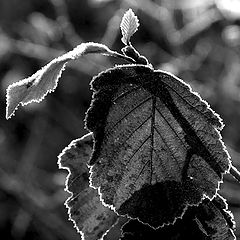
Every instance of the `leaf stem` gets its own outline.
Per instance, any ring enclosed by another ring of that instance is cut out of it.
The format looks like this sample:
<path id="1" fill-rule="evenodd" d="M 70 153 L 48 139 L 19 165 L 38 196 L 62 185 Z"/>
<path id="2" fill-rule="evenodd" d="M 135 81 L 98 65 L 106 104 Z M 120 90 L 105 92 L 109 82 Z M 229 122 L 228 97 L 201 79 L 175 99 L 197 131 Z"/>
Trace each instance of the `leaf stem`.
<path id="1" fill-rule="evenodd" d="M 131 63 L 136 63 L 136 61 L 132 58 L 127 56 L 114 51 L 111 51 L 111 53 L 105 55 L 108 55 L 114 57 L 123 59 Z"/>
<path id="2" fill-rule="evenodd" d="M 232 165 L 230 169 L 230 173 L 240 184 L 240 173 L 237 169 L 237 168 Z"/>

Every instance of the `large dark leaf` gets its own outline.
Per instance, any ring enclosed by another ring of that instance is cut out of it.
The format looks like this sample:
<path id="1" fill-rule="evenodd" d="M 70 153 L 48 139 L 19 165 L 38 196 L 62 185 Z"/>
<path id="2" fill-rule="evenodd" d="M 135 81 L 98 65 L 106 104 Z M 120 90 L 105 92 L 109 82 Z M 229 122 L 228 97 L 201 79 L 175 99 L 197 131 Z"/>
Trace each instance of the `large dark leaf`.
<path id="1" fill-rule="evenodd" d="M 70 219 L 74 222 L 74 225 L 81 234 L 85 240 L 97 240 L 101 238 L 117 221 L 118 217 L 113 211 L 106 207 L 102 205 L 97 191 L 89 187 L 89 170 L 87 166 L 87 162 L 90 157 L 92 149 L 92 138 L 91 134 L 87 134 L 83 138 L 72 141 L 70 145 L 66 148 L 63 151 L 59 156 L 59 164 L 60 168 L 67 168 L 69 172 L 68 178 L 66 184 L 66 189 L 72 194 L 66 202 L 66 206 L 68 207 L 69 211 L 69 215 Z"/>
<path id="2" fill-rule="evenodd" d="M 182 219 L 178 219 L 174 225 L 164 226 L 166 227 L 154 230 L 147 225 L 145 225 L 136 220 L 131 220 L 123 226 L 122 230 L 123 232 L 123 236 L 120 240 L 143 240 L 147 239 L 156 240 L 162 239 L 173 240 L 184 240 L 188 239 L 201 240 L 231 240 L 236 239 L 233 232 L 235 228 L 235 223 L 233 220 L 232 214 L 227 210 L 227 206 L 224 199 L 218 195 L 217 195 L 215 199 L 211 201 L 206 198 L 199 206 L 189 207 Z"/>
<path id="3" fill-rule="evenodd" d="M 219 133 L 223 125 L 218 115 L 213 112 L 207 103 L 200 98 L 198 94 L 192 92 L 190 87 L 181 80 L 163 71 L 155 71 L 146 66 L 128 65 L 113 68 L 97 76 L 92 82 L 92 87 L 94 91 L 93 101 L 86 117 L 86 127 L 94 133 L 94 151 L 91 158 L 90 164 L 94 164 L 91 169 L 91 183 L 93 187 L 100 188 L 101 197 L 106 204 L 113 206 L 120 215 L 128 214 L 131 218 L 136 218 L 155 227 L 174 222 L 176 218 L 181 217 L 188 205 L 198 205 L 204 197 L 213 198 L 222 180 L 222 175 L 228 171 L 230 165 L 229 156 L 225 149 Z"/>

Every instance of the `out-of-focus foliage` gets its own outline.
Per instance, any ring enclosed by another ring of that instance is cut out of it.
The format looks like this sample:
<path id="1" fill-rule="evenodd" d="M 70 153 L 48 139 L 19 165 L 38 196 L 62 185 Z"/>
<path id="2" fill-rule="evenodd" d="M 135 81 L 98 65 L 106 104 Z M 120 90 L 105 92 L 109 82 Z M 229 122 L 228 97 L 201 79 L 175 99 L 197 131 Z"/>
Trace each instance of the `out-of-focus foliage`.
<path id="1" fill-rule="evenodd" d="M 8 85 L 34 73 L 53 58 L 83 42 L 92 41 L 107 44 L 111 49 L 119 51 L 122 47 L 119 25 L 123 14 L 128 8 L 132 8 L 139 18 L 141 26 L 131 41 L 141 54 L 147 57 L 155 68 L 170 71 L 186 81 L 210 103 L 213 109 L 221 115 L 225 123 L 223 137 L 236 167 L 240 168 L 240 21 L 240 15 L 237 0 L 232 0 L 230 5 L 228 0 L 157 0 L 153 1 L 147 0 L 41 0 L 0 0 L 0 97 L 2 113 L 0 117 L 0 225 L 1 235 L 8 239 L 66 239 L 80 239 L 68 217 L 63 203 L 69 195 L 63 191 L 66 172 L 57 170 L 57 156 L 68 143 L 86 133 L 83 127 L 83 118 L 90 101 L 91 95 L 88 84 L 92 76 L 121 61 L 103 56 L 87 56 L 70 65 L 63 74 L 62 79 L 56 91 L 40 104 L 31 104 L 19 110 L 14 118 L 8 121 L 5 120 L 5 94 Z M 236 235 L 240 237 L 240 187 L 231 176 L 227 176 L 220 192 L 227 200 L 236 220 L 237 228 Z"/>

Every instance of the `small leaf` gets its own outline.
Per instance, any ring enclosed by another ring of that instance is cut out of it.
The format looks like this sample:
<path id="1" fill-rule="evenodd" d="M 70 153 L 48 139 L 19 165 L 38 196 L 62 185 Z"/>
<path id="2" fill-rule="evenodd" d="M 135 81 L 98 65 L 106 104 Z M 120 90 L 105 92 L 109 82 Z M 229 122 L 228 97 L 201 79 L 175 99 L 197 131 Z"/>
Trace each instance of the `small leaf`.
<path id="1" fill-rule="evenodd" d="M 67 169 L 69 172 L 66 183 L 66 190 L 72 194 L 67 200 L 65 204 L 68 208 L 68 213 L 70 218 L 74 223 L 74 225 L 81 234 L 84 240 L 97 240 L 101 238 L 118 220 L 118 216 L 111 210 L 103 205 L 99 198 L 98 192 L 94 189 L 89 187 L 89 175 L 88 171 L 87 162 L 91 154 L 92 148 L 92 134 L 88 134 L 83 137 L 79 139 L 72 141 L 68 147 L 64 149 L 62 153 L 59 156 L 59 167 L 63 169 Z"/>
<path id="2" fill-rule="evenodd" d="M 19 104 L 26 105 L 32 102 L 38 102 L 42 101 L 47 94 L 54 91 L 56 88 L 60 77 L 65 68 L 65 66 L 68 61 L 77 59 L 81 56 L 92 53 L 96 53 L 107 54 L 111 55 L 114 53 L 104 45 L 96 43 L 84 43 L 79 45 L 71 51 L 53 60 L 45 66 L 30 77 L 14 83 L 7 88 L 7 101 L 6 118 L 9 119 L 13 115 Z"/>
<path id="3" fill-rule="evenodd" d="M 122 39 L 121 37 L 122 42 L 126 45 L 129 45 L 130 41 L 130 39 L 134 33 L 138 30 L 139 25 L 139 21 L 137 17 L 132 10 L 133 9 L 129 9 L 124 15 L 121 22 L 120 26 L 122 33 Z"/>
<path id="4" fill-rule="evenodd" d="M 86 118 L 86 127 L 93 132 L 95 141 L 93 153 L 90 162 L 91 166 L 91 183 L 93 187 L 98 188 L 104 203 L 113 207 L 118 214 L 135 218 L 156 228 L 166 224 L 173 223 L 182 216 L 189 205 L 197 205 L 205 198 L 213 198 L 218 190 L 223 178 L 223 174 L 229 171 L 230 163 L 229 156 L 221 139 L 219 131 L 222 129 L 223 125 L 218 115 L 214 113 L 206 102 L 202 100 L 198 94 L 192 92 L 191 88 L 181 80 L 163 71 L 153 70 L 147 66 L 135 65 L 126 65 L 113 68 L 95 77 L 91 84 L 94 91 L 92 103 Z"/>
<path id="5" fill-rule="evenodd" d="M 134 239 L 143 240 L 147 239 L 156 240 L 160 239 L 177 240 L 193 239 L 196 240 L 232 240 L 236 239 L 233 231 L 235 230 L 235 223 L 232 214 L 227 209 L 226 201 L 221 197 L 218 194 L 213 201 L 206 199 L 197 207 L 189 207 L 182 219 L 177 220 L 174 225 L 164 226 L 166 227 L 154 230 L 149 226 L 143 224 L 136 220 L 131 220 L 123 226 L 122 231 L 123 236 L 120 240 L 136 240 Z"/>

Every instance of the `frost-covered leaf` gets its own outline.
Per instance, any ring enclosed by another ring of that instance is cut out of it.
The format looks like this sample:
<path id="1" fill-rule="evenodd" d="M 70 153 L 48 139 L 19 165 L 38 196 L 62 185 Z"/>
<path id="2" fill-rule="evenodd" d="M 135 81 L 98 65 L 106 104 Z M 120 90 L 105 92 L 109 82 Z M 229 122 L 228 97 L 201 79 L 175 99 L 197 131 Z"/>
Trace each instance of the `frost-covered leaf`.
<path id="1" fill-rule="evenodd" d="M 91 185 L 99 190 L 104 203 L 113 206 L 118 214 L 140 219 L 143 222 L 147 223 L 156 228 L 165 224 L 172 223 L 181 216 L 189 205 L 198 205 L 205 198 L 214 198 L 224 173 L 228 172 L 230 165 L 229 156 L 222 141 L 219 132 L 223 126 L 219 116 L 212 111 L 207 103 L 201 99 L 199 95 L 192 92 L 191 88 L 181 80 L 168 73 L 139 65 L 127 65 L 116 67 L 98 75 L 91 83 L 94 91 L 92 103 L 86 118 L 86 127 L 94 133 L 94 151 L 90 160 L 91 168 Z"/>
<path id="2" fill-rule="evenodd" d="M 74 225 L 81 234 L 84 240 L 97 240 L 101 238 L 118 220 L 118 216 L 113 211 L 106 207 L 101 204 L 97 190 L 89 187 L 89 170 L 87 166 L 87 162 L 90 157 L 92 149 L 92 134 L 87 134 L 83 138 L 72 141 L 68 147 L 64 149 L 62 153 L 59 156 L 59 167 L 68 170 L 69 174 L 66 183 L 66 189 L 72 194 L 65 203 L 68 208 L 68 213 L 70 218 L 74 223 Z"/>
<path id="3" fill-rule="evenodd" d="M 215 199 L 212 201 L 205 199 L 199 206 L 189 207 L 182 219 L 177 220 L 174 225 L 164 226 L 166 227 L 154 230 L 147 225 L 145 225 L 136 220 L 131 220 L 123 226 L 122 231 L 123 232 L 121 240 L 143 240 L 147 239 L 156 240 L 162 239 L 173 240 L 184 240 L 188 239 L 201 240 L 232 240 L 236 239 L 233 231 L 235 230 L 235 223 L 232 214 L 227 209 L 226 201 L 221 197 L 218 194 Z"/>
<path id="4" fill-rule="evenodd" d="M 54 91 L 57 86 L 59 78 L 64 70 L 65 66 L 68 61 L 77 59 L 81 56 L 92 53 L 96 53 L 107 54 L 111 55 L 114 53 L 104 45 L 96 43 L 84 43 L 79 45 L 71 51 L 53 60 L 41 69 L 31 76 L 10 85 L 7 89 L 7 101 L 6 118 L 9 119 L 13 115 L 19 104 L 26 105 L 32 102 L 38 102 L 42 101 L 47 94 Z"/>
<path id="5" fill-rule="evenodd" d="M 130 41 L 130 39 L 132 36 L 137 30 L 139 25 L 139 21 L 137 17 L 132 10 L 133 9 L 129 9 L 124 15 L 121 22 L 120 26 L 122 34 L 122 39 L 121 37 L 122 42 L 126 45 L 129 45 Z"/>

